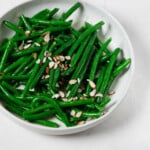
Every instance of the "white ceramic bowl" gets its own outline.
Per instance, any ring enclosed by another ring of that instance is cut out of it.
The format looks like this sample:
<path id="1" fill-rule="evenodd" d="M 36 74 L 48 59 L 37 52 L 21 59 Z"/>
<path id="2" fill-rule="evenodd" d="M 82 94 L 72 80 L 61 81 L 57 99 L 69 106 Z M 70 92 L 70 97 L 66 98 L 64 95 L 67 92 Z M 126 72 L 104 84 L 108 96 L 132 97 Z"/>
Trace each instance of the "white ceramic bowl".
<path id="1" fill-rule="evenodd" d="M 123 99 L 123 98 L 127 92 L 133 75 L 134 67 L 134 63 L 133 50 L 129 39 L 125 31 L 118 21 L 110 14 L 105 10 L 103 8 L 97 7 L 97 8 L 87 3 L 88 2 L 81 1 L 82 5 L 83 5 L 83 9 L 76 12 L 70 17 L 74 19 L 74 26 L 77 27 L 81 25 L 86 21 L 87 21 L 93 24 L 98 22 L 98 21 L 102 20 L 106 23 L 105 24 L 102 29 L 102 33 L 105 41 L 107 39 L 112 36 L 113 41 L 110 45 L 110 49 L 114 49 L 114 48 L 118 47 L 122 48 L 124 52 L 124 56 L 127 58 L 131 58 L 132 59 L 132 63 L 128 71 L 122 76 L 119 79 L 114 85 L 114 90 L 116 91 L 115 95 L 112 96 L 112 100 L 111 101 L 108 105 L 106 109 L 107 110 L 104 116 L 86 123 L 86 124 L 78 126 L 72 127 L 67 127 L 63 126 L 57 129 L 55 128 L 46 127 L 38 125 L 32 124 L 28 122 L 21 119 L 8 111 L 0 104 L 0 109 L 3 114 L 6 115 L 14 121 L 25 127 L 38 132 L 53 135 L 62 135 L 76 133 L 89 129 L 101 123 L 107 118 L 109 117 L 112 112 L 119 104 Z M 61 9 L 59 12 L 61 13 L 66 10 L 76 2 L 78 1 L 74 0 L 41 0 L 35 0 L 37 1 L 32 1 L 26 2 L 8 11 L 5 15 L 1 17 L 0 24 L 2 24 L 3 19 L 4 20 L 8 20 L 17 23 L 17 16 L 24 14 L 28 16 L 31 16 L 40 10 L 44 9 L 45 8 L 52 8 L 57 7 Z M 0 35 L 1 41 L 6 37 L 10 36 L 12 33 L 7 29 L 1 25 L 0 27 Z"/>

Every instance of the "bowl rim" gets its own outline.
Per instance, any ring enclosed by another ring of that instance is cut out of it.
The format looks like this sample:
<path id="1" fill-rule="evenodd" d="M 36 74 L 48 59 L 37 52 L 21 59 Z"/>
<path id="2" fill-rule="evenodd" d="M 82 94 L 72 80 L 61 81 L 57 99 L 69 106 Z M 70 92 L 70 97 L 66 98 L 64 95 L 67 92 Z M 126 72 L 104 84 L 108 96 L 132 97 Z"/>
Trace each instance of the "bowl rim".
<path id="1" fill-rule="evenodd" d="M 118 103 L 109 111 L 104 115 L 103 115 L 100 117 L 82 125 L 78 126 L 66 127 L 56 128 L 48 127 L 36 124 L 34 124 L 20 118 L 14 114 L 10 112 L 1 105 L 1 102 L 0 105 L 0 111 L 3 112 L 12 119 L 18 122 L 19 123 L 23 124 L 28 127 L 31 127 L 37 129 L 56 132 L 63 131 L 63 132 L 67 130 L 68 132 L 71 131 L 72 131 L 77 132 L 73 130 L 77 129 L 76 130 L 80 129 L 80 131 L 79 132 L 86 127 L 89 128 L 91 127 L 89 126 L 93 126 L 93 124 L 97 125 L 98 124 L 103 120 L 107 119 L 109 115 L 117 109 L 120 104 L 123 100 L 123 99 L 127 93 L 127 92 L 129 89 L 130 84 L 131 84 L 134 73 L 135 67 L 135 60 L 134 55 L 133 48 L 127 33 L 120 22 L 107 10 L 105 9 L 101 6 L 97 6 L 90 3 L 85 0 L 75 0 L 71 2 L 73 3 L 76 2 L 81 2 L 83 5 L 84 3 L 96 8 L 97 9 L 101 11 L 107 16 L 111 18 L 117 25 L 121 30 L 123 33 L 126 40 L 129 45 L 131 51 L 130 52 L 131 57 L 132 59 L 132 63 L 130 66 L 130 78 L 127 80 L 129 81 L 126 86 L 125 91 L 121 96 L 120 98 L 121 100 L 116 102 Z M 5 15 L 18 8 L 29 3 L 38 2 L 44 2 L 48 1 L 50 2 L 52 0 L 47 0 L 39 1 L 41 0 L 36 1 L 30 0 L 29 1 L 23 2 L 18 5 L 13 7 L 9 10 L 5 12 L 1 17 L 0 15 L 0 22 Z M 64 132 L 63 135 L 65 134 Z M 74 132 L 70 132 L 72 133 Z"/>

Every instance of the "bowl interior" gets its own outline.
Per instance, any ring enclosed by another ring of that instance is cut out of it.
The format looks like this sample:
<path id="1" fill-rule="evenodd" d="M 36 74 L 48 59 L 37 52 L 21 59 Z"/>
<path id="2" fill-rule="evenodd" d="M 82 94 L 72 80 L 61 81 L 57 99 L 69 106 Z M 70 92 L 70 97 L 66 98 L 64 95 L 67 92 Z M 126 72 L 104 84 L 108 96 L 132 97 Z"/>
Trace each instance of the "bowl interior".
<path id="1" fill-rule="evenodd" d="M 86 21 L 91 22 L 89 23 L 94 24 L 102 20 L 106 23 L 105 24 L 102 28 L 102 32 L 99 34 L 100 38 L 104 41 L 110 37 L 112 37 L 112 41 L 109 47 L 112 50 L 118 47 L 120 47 L 123 51 L 125 59 L 126 58 L 130 58 L 132 59 L 132 63 L 128 71 L 115 82 L 113 86 L 113 90 L 115 90 L 116 94 L 112 96 L 112 100 L 111 101 L 108 105 L 106 109 L 106 114 L 100 118 L 89 122 L 83 125 L 75 127 L 72 127 L 68 128 L 62 125 L 59 129 L 57 129 L 49 128 L 37 125 L 34 125 L 23 120 L 10 113 L 1 105 L 0 104 L 0 109 L 11 118 L 16 121 L 25 126 L 34 130 L 44 133 L 61 135 L 62 134 L 69 134 L 79 132 L 87 129 L 96 125 L 100 123 L 109 116 L 112 111 L 116 108 L 123 98 L 127 92 L 127 90 L 131 81 L 132 76 L 134 68 L 134 59 L 133 54 L 132 47 L 129 40 L 127 35 L 123 28 L 118 22 L 116 19 L 103 9 L 99 7 L 97 8 L 83 1 L 81 1 L 82 5 L 82 8 L 75 12 L 69 19 L 73 19 L 73 25 L 75 28 L 79 28 Z M 0 24 L 0 40 L 1 42 L 4 38 L 8 37 L 13 34 L 12 32 L 2 25 L 2 21 L 4 20 L 8 20 L 14 23 L 17 23 L 17 17 L 23 14 L 30 17 L 31 16 L 41 10 L 47 8 L 52 9 L 56 7 L 61 9 L 60 10 L 58 14 L 58 15 L 62 13 L 62 12 L 66 10 L 77 1 L 75 0 L 69 1 L 71 0 L 54 0 L 56 1 L 50 0 L 35 0 L 37 1 L 33 1 L 27 2 L 19 6 L 14 8 L 7 13 L 3 16 L 1 17 Z"/>

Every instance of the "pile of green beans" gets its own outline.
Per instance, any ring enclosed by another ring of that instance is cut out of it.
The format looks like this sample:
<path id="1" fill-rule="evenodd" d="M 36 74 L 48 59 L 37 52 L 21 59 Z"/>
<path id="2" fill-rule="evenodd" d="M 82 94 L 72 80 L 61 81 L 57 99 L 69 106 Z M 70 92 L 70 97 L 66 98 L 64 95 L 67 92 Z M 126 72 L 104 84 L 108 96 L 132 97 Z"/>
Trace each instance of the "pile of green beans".
<path id="1" fill-rule="evenodd" d="M 130 58 L 119 57 L 121 50 L 119 47 L 114 50 L 109 50 L 108 46 L 112 40 L 111 38 L 103 42 L 97 35 L 105 22 L 101 21 L 93 25 L 87 22 L 79 29 L 73 28 L 72 24 L 73 20 L 69 20 L 70 15 L 81 7 L 81 3 L 78 2 L 60 16 L 56 15 L 59 10 L 57 7 L 51 10 L 47 9 L 42 10 L 33 16 L 29 17 L 24 15 L 18 17 L 18 25 L 14 24 L 8 21 L 3 21 L 3 25 L 12 30 L 16 34 L 2 41 L 0 47 L 0 98 L 4 107 L 16 115 L 23 119 L 33 123 L 55 128 L 59 128 L 59 123 L 52 121 L 52 118 L 56 118 L 62 122 L 68 127 L 84 124 L 86 121 L 100 117 L 104 114 L 106 105 L 110 102 L 112 91 L 110 91 L 111 85 L 118 75 L 120 75 L 127 70 L 131 62 Z"/>

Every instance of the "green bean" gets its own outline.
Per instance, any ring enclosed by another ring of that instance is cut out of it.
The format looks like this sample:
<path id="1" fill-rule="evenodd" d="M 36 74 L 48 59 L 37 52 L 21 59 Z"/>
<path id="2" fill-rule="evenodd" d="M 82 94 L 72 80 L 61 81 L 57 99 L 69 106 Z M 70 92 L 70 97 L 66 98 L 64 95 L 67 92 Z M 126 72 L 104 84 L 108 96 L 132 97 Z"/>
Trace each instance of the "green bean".
<path id="1" fill-rule="evenodd" d="M 80 46 L 78 51 L 77 52 L 75 56 L 74 55 L 71 61 L 71 67 L 62 73 L 63 76 L 68 75 L 74 70 L 75 66 L 80 58 L 80 57 L 82 54 L 84 49 L 87 44 L 88 40 L 89 42 L 89 37 L 84 40 L 86 41 L 83 41 L 83 42 Z"/>
<path id="2" fill-rule="evenodd" d="M 71 33 L 75 36 L 73 37 L 78 38 L 79 37 L 81 33 L 75 29 L 73 28 L 71 28 Z"/>
<path id="3" fill-rule="evenodd" d="M 81 100 L 66 102 L 60 102 L 58 103 L 60 107 L 65 107 L 63 108 L 69 107 L 82 106 L 83 105 L 94 104 L 94 99 L 90 98 L 89 99 Z M 54 108 L 52 104 L 44 104 L 44 105 L 36 107 L 36 108 L 27 110 L 23 113 L 29 114 L 32 114 L 40 112 L 45 110 Z M 33 99 L 33 98 L 34 97 L 30 98 Z"/>
<path id="4" fill-rule="evenodd" d="M 34 32 L 30 35 L 30 37 L 34 37 L 39 36 L 42 34 L 47 33 L 45 32 L 50 32 L 50 33 L 62 31 L 69 29 L 69 26 L 64 26 L 60 27 L 62 26 L 56 27 L 52 27 L 54 26 L 47 28 L 40 31 Z"/>
<path id="5" fill-rule="evenodd" d="M 30 104 L 25 103 L 16 98 L 10 94 L 8 92 L 1 84 L 0 87 L 0 88 L 3 93 L 4 93 L 7 98 L 7 100 L 13 103 L 22 107 L 29 108 L 30 108 Z"/>
<path id="6" fill-rule="evenodd" d="M 20 58 L 16 61 L 10 65 L 6 68 L 5 68 L 3 72 L 5 73 L 9 72 L 19 66 L 25 59 L 26 58 L 22 57 Z"/>
<path id="7" fill-rule="evenodd" d="M 11 85 L 7 82 L 4 81 L 1 83 L 3 87 L 8 89 L 10 91 L 14 93 L 14 95 L 18 95 L 19 94 L 16 88 Z"/>
<path id="8" fill-rule="evenodd" d="M 84 121 L 88 118 L 86 117 L 80 117 L 78 118 L 74 117 L 70 117 L 70 122 L 74 123 L 73 124 L 73 125 L 77 125 L 79 123 L 77 122 Z"/>
<path id="9" fill-rule="evenodd" d="M 6 75 L 2 75 L 1 77 L 0 75 L 0 80 L 18 80 L 16 81 L 20 80 L 18 81 L 22 80 L 26 80 L 31 76 L 29 75 L 22 75 L 16 76 Z"/>
<path id="10" fill-rule="evenodd" d="M 20 69 L 20 74 L 18 71 L 19 75 L 29 74 L 27 73 L 29 73 L 29 69 L 31 69 L 30 72 L 32 69 L 32 68 L 36 62 L 35 58 L 34 61 L 33 59 L 31 63 L 28 62 L 26 66 L 23 71 L 21 71 L 21 67 L 19 67 Z M 14 75 L 17 71 L 18 70 L 19 72 L 18 68 L 13 74 Z M 22 63 L 22 65 L 23 65 L 23 64 Z"/>
<path id="11" fill-rule="evenodd" d="M 0 72 L 2 72 L 6 63 L 7 59 L 9 54 L 12 49 L 13 43 L 13 38 L 9 40 L 7 44 L 7 46 L 5 50 L 1 60 L 0 63 Z"/>
<path id="12" fill-rule="evenodd" d="M 119 65 L 113 72 L 113 76 L 115 77 L 116 76 L 121 72 L 126 69 L 127 66 L 131 63 L 131 59 L 130 58 L 126 60 Z"/>
<path id="13" fill-rule="evenodd" d="M 89 104 L 93 104 L 94 103 L 94 99 L 90 98 L 88 98 L 84 100 L 71 101 L 69 102 L 59 102 L 59 105 L 62 107 L 72 107 L 85 105 Z"/>
<path id="14" fill-rule="evenodd" d="M 104 50 L 108 45 L 111 41 L 112 39 L 111 38 L 107 40 L 98 51 L 95 56 L 94 59 L 93 64 L 92 62 L 92 67 L 90 68 L 92 68 L 89 75 L 89 80 L 93 81 L 97 70 L 99 60 Z M 91 89 L 89 84 L 88 83 L 86 90 L 86 94 L 88 95 L 90 91 L 90 89 Z"/>
<path id="15" fill-rule="evenodd" d="M 1 44 L 0 48 L 0 52 L 3 52 L 6 48 L 7 44 L 9 40 L 8 39 L 4 39 L 2 43 Z"/>
<path id="16" fill-rule="evenodd" d="M 95 41 L 96 35 L 95 34 L 91 36 L 91 39 L 90 39 L 88 44 L 85 50 L 81 59 L 79 63 L 79 67 L 75 68 L 77 69 L 75 70 L 73 76 L 72 74 L 72 79 L 77 79 L 80 73 L 81 71 L 82 73 L 82 69 L 88 59 L 88 57 L 90 53 L 90 52 L 92 49 L 94 41 Z"/>
<path id="17" fill-rule="evenodd" d="M 33 32 L 29 35 L 31 36 L 16 36 L 14 40 L 16 41 L 20 41 L 30 39 L 34 39 L 36 37 L 40 36 L 45 33 L 48 32 L 52 33 L 62 31 L 70 29 L 69 28 L 69 26 L 64 26 L 66 27 L 61 26 L 63 27 L 60 26 L 58 27 L 50 27 L 39 31 Z"/>
<path id="18" fill-rule="evenodd" d="M 112 55 L 108 64 L 107 67 L 104 78 L 102 84 L 101 89 L 100 87 L 100 92 L 103 94 L 104 93 L 106 88 L 111 75 L 112 70 L 115 62 L 118 54 L 119 54 L 120 50 L 118 47 L 117 50 L 116 48 Z"/>
<path id="19" fill-rule="evenodd" d="M 49 73 L 50 78 L 49 76 L 49 81 L 48 84 L 49 82 L 48 86 L 49 92 L 52 88 L 52 86 L 54 75 L 54 69 L 51 69 Z"/>
<path id="20" fill-rule="evenodd" d="M 64 41 L 66 41 L 70 40 L 70 35 L 69 34 L 67 35 L 64 33 L 61 34 L 57 36 Z"/>
<path id="21" fill-rule="evenodd" d="M 42 44 L 44 41 L 43 37 L 39 37 L 38 39 L 34 39 L 35 43 L 33 44 L 37 43 Z"/>
<path id="22" fill-rule="evenodd" d="M 24 58 L 24 62 L 22 62 L 18 68 L 13 72 L 13 76 L 17 76 L 22 75 L 24 69 L 26 65 L 30 63 L 33 58 L 29 56 L 25 56 Z"/>
<path id="23" fill-rule="evenodd" d="M 88 29 L 80 35 L 78 39 L 76 41 L 71 48 L 68 53 L 68 55 L 72 56 L 72 55 L 82 41 L 87 37 L 89 37 L 87 36 L 94 32 L 101 27 L 104 23 L 105 22 L 101 21 L 99 22 L 92 27 Z"/>
<path id="24" fill-rule="evenodd" d="M 49 9 L 45 9 L 41 11 L 40 11 L 31 18 L 39 19 L 44 18 L 42 19 L 47 19 L 49 16 L 50 10 Z"/>
<path id="25" fill-rule="evenodd" d="M 126 60 L 125 60 L 116 68 L 114 70 L 110 79 L 108 83 L 105 91 L 105 96 L 109 90 L 109 89 L 111 86 L 116 77 L 123 71 L 125 70 L 127 66 L 131 63 L 131 59 L 130 58 Z"/>
<path id="26" fill-rule="evenodd" d="M 19 51 L 12 54 L 12 57 L 19 57 L 31 54 L 35 52 L 39 52 L 41 49 L 41 47 L 37 47 L 39 46 L 35 47 L 30 47 L 30 48 Z"/>
<path id="27" fill-rule="evenodd" d="M 69 40 L 65 43 L 53 53 L 54 56 L 60 54 L 69 47 L 75 42 L 75 38 L 74 40 L 73 38 Z"/>
<path id="28" fill-rule="evenodd" d="M 74 72 L 71 78 L 71 79 L 75 79 L 79 78 L 80 74 L 84 68 L 84 65 L 87 64 L 87 65 L 89 64 L 85 62 L 90 59 L 86 59 L 88 56 L 95 40 L 96 36 L 94 36 L 96 35 L 92 36 L 88 44 L 82 57 L 80 61 L 78 66 Z M 75 85 L 72 90 L 72 92 L 70 92 L 70 96 L 68 97 L 71 97 L 71 95 L 75 95 L 74 94 L 78 88 L 78 85 Z M 66 90 L 69 90 L 71 87 L 71 85 L 67 85 Z"/>
<path id="29" fill-rule="evenodd" d="M 98 76 L 98 78 L 96 82 L 96 91 L 99 91 L 100 88 L 104 78 L 106 69 L 105 67 L 102 67 Z"/>
<path id="30" fill-rule="evenodd" d="M 59 8 L 53 8 L 55 9 L 51 10 L 48 16 L 48 19 L 51 19 L 59 10 Z M 42 19 L 44 19 L 43 17 Z"/>
<path id="31" fill-rule="evenodd" d="M 42 119 L 46 118 L 54 114 L 55 114 L 56 111 L 54 110 L 51 110 L 43 112 L 36 114 L 31 114 L 33 115 L 24 113 L 23 114 L 24 119 L 31 121 Z"/>
<path id="32" fill-rule="evenodd" d="M 60 117 L 57 113 L 55 116 L 55 117 L 62 122 L 63 122 L 63 119 L 61 117 L 61 115 Z"/>
<path id="33" fill-rule="evenodd" d="M 32 28 L 27 19 L 24 15 L 21 15 L 20 18 L 24 24 L 27 30 L 32 31 Z"/>
<path id="34" fill-rule="evenodd" d="M 56 42 L 54 41 L 49 48 L 49 50 L 48 51 L 52 53 L 55 49 L 56 47 Z"/>
<path id="35" fill-rule="evenodd" d="M 52 86 L 52 88 L 55 92 L 56 88 L 56 85 L 58 80 L 60 76 L 60 68 L 59 67 L 55 69 L 53 77 Z"/>
<path id="36" fill-rule="evenodd" d="M 76 3 L 66 12 L 62 14 L 61 18 L 62 20 L 66 20 L 73 12 L 81 6 L 81 3 L 78 2 Z"/>
<path id="37" fill-rule="evenodd" d="M 49 83 L 49 79 L 41 79 L 40 82 L 40 84 L 44 84 Z"/>
<path id="38" fill-rule="evenodd" d="M 84 49 L 86 46 L 88 42 L 90 37 L 88 36 L 85 40 L 84 42 L 83 40 L 83 44 L 82 42 L 79 48 L 79 49 L 76 54 L 73 58 L 71 62 L 71 67 L 74 67 L 76 65 L 82 54 Z"/>
<path id="39" fill-rule="evenodd" d="M 44 104 L 44 105 L 37 107 L 33 109 L 26 110 L 24 113 L 25 114 L 34 114 L 48 109 L 52 108 L 54 107 L 50 104 Z"/>
<path id="40" fill-rule="evenodd" d="M 74 85 L 70 91 L 70 93 L 68 97 L 69 98 L 73 97 L 73 95 L 74 97 L 76 93 L 78 88 L 80 85 L 80 84 L 82 81 L 84 77 L 90 62 L 90 58 L 92 57 L 93 53 L 93 51 L 92 51 L 89 56 L 89 58 L 86 63 L 84 61 L 85 65 L 84 66 L 82 62 L 82 67 L 83 68 L 79 69 L 83 71 L 79 74 L 78 78 L 80 79 L 80 83 Z M 91 46 L 87 47 L 90 48 L 90 47 Z M 67 88 L 69 88 L 68 86 Z M 89 43 L 90 43 L 90 42 L 89 41 Z"/>
<path id="41" fill-rule="evenodd" d="M 71 21 L 65 22 L 67 21 L 59 20 L 55 20 L 57 19 L 53 20 L 55 19 L 49 21 L 49 20 L 36 19 L 32 18 L 29 20 L 33 23 L 35 23 L 39 25 L 39 24 L 44 25 L 48 25 L 61 26 L 61 25 L 64 26 L 70 26 L 71 25 Z"/>
<path id="42" fill-rule="evenodd" d="M 44 120 L 36 120 L 35 123 L 46 126 L 50 127 L 57 128 L 60 126 L 55 122 Z"/>
<path id="43" fill-rule="evenodd" d="M 57 37 L 54 39 L 55 41 L 58 45 L 64 45 L 65 43 L 63 40 Z"/>
<path id="44" fill-rule="evenodd" d="M 39 67 L 39 63 L 36 63 L 31 74 L 29 79 L 28 80 L 24 90 L 22 94 L 22 97 L 24 97 L 30 88 L 32 82 L 36 74 L 39 69 L 40 65 Z M 40 53 L 38 58 L 37 61 L 39 60 L 39 61 L 43 60 L 45 50 L 47 49 L 48 45 L 47 43 L 46 46 L 45 44 L 41 52 L 42 53 Z"/>
<path id="45" fill-rule="evenodd" d="M 3 24 L 12 30 L 19 34 L 25 35 L 24 34 L 26 33 L 21 29 L 19 28 L 15 25 L 8 21 L 3 21 Z"/>
<path id="46" fill-rule="evenodd" d="M 9 110 L 11 112 L 12 112 L 21 117 L 23 117 L 23 113 L 24 109 L 19 108 L 13 104 L 12 106 L 12 103 L 8 102 L 6 103 L 5 104 L 5 108 Z"/>
<path id="47" fill-rule="evenodd" d="M 57 113 L 61 116 L 64 122 L 68 127 L 70 124 L 66 115 L 62 110 L 58 104 L 57 103 L 57 102 L 52 99 L 45 96 L 38 96 L 38 99 L 41 99 L 46 101 L 50 103 L 51 105 L 52 103 L 52 105 L 55 109 Z"/>
<path id="48" fill-rule="evenodd" d="M 100 65 L 105 62 L 107 62 L 107 60 L 109 60 L 112 54 L 113 53 L 109 53 L 109 54 L 104 55 L 106 56 L 101 57 L 99 64 Z"/>
<path id="49" fill-rule="evenodd" d="M 31 18 L 35 19 L 41 19 L 41 18 L 45 20 L 50 19 L 59 11 L 59 8 L 55 8 L 51 10 L 47 9 L 45 9 L 36 14 Z"/>
<path id="50" fill-rule="evenodd" d="M 106 47 L 104 50 L 107 55 L 111 55 L 111 51 Z M 99 46 L 101 47 L 103 44 L 103 42 L 99 39 L 101 38 L 97 38 Z"/>
<path id="51" fill-rule="evenodd" d="M 101 114 L 100 112 L 85 112 L 85 110 L 82 114 L 83 117 L 94 118 L 98 118 L 102 115 Z"/>
<path id="52" fill-rule="evenodd" d="M 85 29 L 87 29 L 93 26 L 88 22 L 85 22 Z"/>
<path id="53" fill-rule="evenodd" d="M 48 59 L 43 65 L 43 67 L 42 65 L 39 71 L 38 71 L 32 82 L 30 86 L 31 89 L 35 87 L 37 84 L 42 75 L 45 70 L 45 69 L 47 66 L 49 62 Z"/>
<path id="54" fill-rule="evenodd" d="M 110 101 L 111 99 L 109 97 L 105 97 L 105 98 L 100 104 L 96 104 L 96 108 L 100 111 L 103 111 L 105 107 Z"/>

